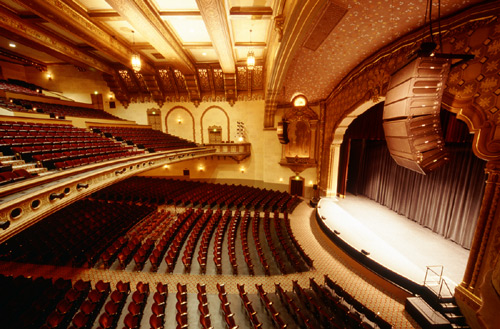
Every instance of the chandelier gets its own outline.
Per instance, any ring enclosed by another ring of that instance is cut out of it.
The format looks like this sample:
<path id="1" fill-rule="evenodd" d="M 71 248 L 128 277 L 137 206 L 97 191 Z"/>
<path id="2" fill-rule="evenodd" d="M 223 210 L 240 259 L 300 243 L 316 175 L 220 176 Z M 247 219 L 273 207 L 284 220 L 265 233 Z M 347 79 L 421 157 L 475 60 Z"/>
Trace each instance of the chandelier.
<path id="1" fill-rule="evenodd" d="M 247 69 L 249 70 L 253 70 L 255 66 L 255 59 L 254 52 L 251 50 L 249 50 L 247 56 Z M 252 30 L 250 30 L 250 46 L 251 44 L 251 36 Z"/>
<path id="2" fill-rule="evenodd" d="M 131 62 L 132 68 L 134 71 L 135 72 L 139 72 L 141 69 L 141 60 L 139 54 L 135 53 L 133 55 L 132 53 Z M 135 45 L 135 33 L 132 29 L 133 41 L 133 49 Z"/>

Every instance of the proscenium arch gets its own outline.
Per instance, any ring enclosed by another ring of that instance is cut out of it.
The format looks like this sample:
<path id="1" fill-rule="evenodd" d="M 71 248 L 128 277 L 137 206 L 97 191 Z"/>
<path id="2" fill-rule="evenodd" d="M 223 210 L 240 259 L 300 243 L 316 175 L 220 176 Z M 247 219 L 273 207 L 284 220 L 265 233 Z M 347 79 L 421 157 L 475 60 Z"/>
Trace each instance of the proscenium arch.
<path id="1" fill-rule="evenodd" d="M 204 140 L 203 123 L 203 119 L 205 115 L 209 110 L 214 109 L 218 109 L 222 111 L 226 117 L 227 121 L 227 141 L 230 141 L 230 120 L 228 115 L 226 111 L 222 108 L 218 106 L 214 105 L 207 108 L 202 114 L 200 119 L 201 139 L 201 143 L 204 144 Z"/>
<path id="2" fill-rule="evenodd" d="M 172 112 L 177 109 L 180 109 L 185 111 L 188 113 L 192 120 L 193 130 L 193 142 L 196 142 L 195 135 L 195 121 L 194 117 L 190 111 L 184 107 L 182 106 L 174 106 L 174 107 L 170 109 L 167 113 L 165 117 L 165 132 L 168 133 L 168 118 L 171 112 Z"/>
<path id="3" fill-rule="evenodd" d="M 338 181 L 338 176 L 340 152 L 340 149 L 345 133 L 349 126 L 356 118 L 375 105 L 384 101 L 386 97 L 379 97 L 376 102 L 371 99 L 355 108 L 342 119 L 334 131 L 333 139 L 330 145 L 329 174 L 328 176 L 327 197 L 337 197 Z"/>

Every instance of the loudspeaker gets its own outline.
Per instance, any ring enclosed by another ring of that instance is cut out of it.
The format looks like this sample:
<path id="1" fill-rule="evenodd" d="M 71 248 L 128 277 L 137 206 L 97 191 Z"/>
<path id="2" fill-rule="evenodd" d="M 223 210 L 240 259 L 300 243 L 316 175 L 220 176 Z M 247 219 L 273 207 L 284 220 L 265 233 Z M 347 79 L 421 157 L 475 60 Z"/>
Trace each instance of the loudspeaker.
<path id="1" fill-rule="evenodd" d="M 441 130 L 440 117 L 441 101 L 445 84 L 449 74 L 450 64 L 448 59 L 432 57 L 418 57 L 394 73 L 391 77 L 386 97 L 383 114 L 383 126 L 388 148 L 393 159 L 400 165 L 414 171 L 425 174 L 444 164 L 448 159 Z"/>

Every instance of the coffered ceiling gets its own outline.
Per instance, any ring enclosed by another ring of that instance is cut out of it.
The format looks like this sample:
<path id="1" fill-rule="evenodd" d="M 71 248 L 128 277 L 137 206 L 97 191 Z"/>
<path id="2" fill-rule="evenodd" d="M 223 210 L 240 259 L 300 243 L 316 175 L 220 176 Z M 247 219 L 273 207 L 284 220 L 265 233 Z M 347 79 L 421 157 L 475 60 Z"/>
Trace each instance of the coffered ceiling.
<path id="1" fill-rule="evenodd" d="M 0 45 L 2 58 L 21 63 L 35 63 L 42 69 L 55 63 L 70 63 L 84 70 L 93 68 L 103 72 L 105 78 L 118 100 L 126 104 L 135 101 L 153 100 L 162 103 L 169 100 L 188 100 L 198 103 L 204 100 L 224 99 L 230 102 L 235 102 L 238 96 L 248 98 L 263 97 L 265 58 L 273 14 L 279 1 L 271 0 L 229 0 L 223 1 L 203 0 L 2 0 L 0 7 Z M 131 69 L 131 56 L 138 52 L 142 61 L 142 68 L 137 74 Z M 256 58 L 255 70 L 248 70 L 246 66 L 247 53 L 252 50 Z M 16 48 L 8 47 L 15 42 Z"/>
<path id="2" fill-rule="evenodd" d="M 288 102 L 295 93 L 303 93 L 313 102 L 326 99 L 343 78 L 366 58 L 384 46 L 425 25 L 426 0 L 89 0 L 1 0 L 0 5 L 0 59 L 37 67 L 42 71 L 54 64 L 67 63 L 77 66 L 81 70 L 97 70 L 102 72 L 105 80 L 117 99 L 126 106 L 131 102 L 154 101 L 160 104 L 171 101 L 190 101 L 198 104 L 203 101 L 227 101 L 231 104 L 238 100 L 266 98 L 266 112 L 272 113 L 275 104 Z M 438 7 L 443 18 L 480 2 L 480 0 L 433 0 L 433 18 L 437 17 Z M 131 60 L 132 54 L 140 54 L 143 66 L 139 72 L 132 71 Z M 250 49 L 256 56 L 255 70 L 247 70 L 246 59 Z M 17 48 L 9 47 L 12 42 Z"/>

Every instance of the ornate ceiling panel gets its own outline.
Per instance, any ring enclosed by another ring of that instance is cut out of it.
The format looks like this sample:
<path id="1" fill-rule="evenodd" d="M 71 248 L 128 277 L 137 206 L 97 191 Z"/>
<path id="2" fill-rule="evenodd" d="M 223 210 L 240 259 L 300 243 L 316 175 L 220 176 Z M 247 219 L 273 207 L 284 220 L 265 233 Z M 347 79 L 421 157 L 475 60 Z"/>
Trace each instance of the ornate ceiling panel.
<path id="1" fill-rule="evenodd" d="M 404 0 L 400 1 L 386 0 L 379 1 L 369 0 L 336 0 L 336 5 L 346 9 L 346 13 L 320 46 L 314 51 L 307 49 L 307 43 L 303 44 L 296 53 L 284 80 L 285 91 L 281 98 L 281 102 L 289 102 L 294 93 L 299 92 L 304 93 L 311 103 L 326 98 L 342 79 L 364 59 L 381 48 L 410 32 L 424 25 L 426 1 L 414 0 Z M 483 2 L 480 0 L 441 0 L 441 16 L 445 17 L 457 11 L 476 3 Z M 433 17 L 437 19 L 438 7 L 438 1 L 433 1 Z M 329 28 L 328 23 L 321 26 L 311 26 L 321 32 L 322 28 Z M 329 10 L 326 5 L 322 11 Z M 317 20 L 323 18 L 319 13 Z"/>

